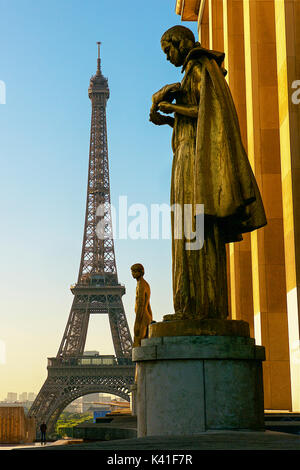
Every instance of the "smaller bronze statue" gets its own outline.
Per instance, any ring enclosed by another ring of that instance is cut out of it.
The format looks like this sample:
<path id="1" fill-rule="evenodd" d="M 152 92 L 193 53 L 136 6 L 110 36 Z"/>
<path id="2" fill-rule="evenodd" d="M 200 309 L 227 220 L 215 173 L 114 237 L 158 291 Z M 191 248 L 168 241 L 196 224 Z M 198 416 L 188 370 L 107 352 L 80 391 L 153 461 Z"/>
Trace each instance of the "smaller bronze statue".
<path id="1" fill-rule="evenodd" d="M 143 277 L 144 275 L 144 266 L 138 263 L 131 266 L 131 271 L 133 278 L 137 279 L 136 295 L 135 310 L 136 318 L 134 326 L 134 340 L 133 347 L 137 347 L 141 345 L 141 339 L 147 338 L 148 330 L 148 326 L 152 321 L 152 313 L 150 303 L 150 287 Z"/>

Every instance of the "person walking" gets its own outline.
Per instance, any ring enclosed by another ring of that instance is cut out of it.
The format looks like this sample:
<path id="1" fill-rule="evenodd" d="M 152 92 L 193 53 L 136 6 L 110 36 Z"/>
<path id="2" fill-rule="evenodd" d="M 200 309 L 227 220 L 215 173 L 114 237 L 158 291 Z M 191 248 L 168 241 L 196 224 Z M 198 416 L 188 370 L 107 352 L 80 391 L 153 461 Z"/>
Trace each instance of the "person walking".
<path id="1" fill-rule="evenodd" d="M 44 422 L 40 425 L 41 437 L 41 446 L 44 442 L 44 445 L 46 445 L 46 434 L 47 426 L 45 422 Z"/>

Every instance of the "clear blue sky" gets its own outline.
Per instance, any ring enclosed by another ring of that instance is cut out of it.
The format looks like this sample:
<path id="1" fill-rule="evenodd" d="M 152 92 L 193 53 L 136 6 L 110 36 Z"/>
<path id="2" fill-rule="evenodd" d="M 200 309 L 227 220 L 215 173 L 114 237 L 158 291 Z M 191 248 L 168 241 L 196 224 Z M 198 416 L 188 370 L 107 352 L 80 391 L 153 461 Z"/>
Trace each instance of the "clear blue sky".
<path id="1" fill-rule="evenodd" d="M 0 243 L 1 251 L 0 340 L 6 344 L 6 364 L 0 364 L 0 400 L 10 391 L 38 391 L 46 377 L 46 358 L 56 355 L 69 313 L 72 297 L 68 287 L 77 279 L 83 231 L 88 163 L 91 106 L 87 93 L 90 76 L 95 73 L 97 52 L 96 41 L 101 41 L 102 72 L 108 77 L 111 96 L 107 108 L 110 172 L 112 202 L 117 205 L 119 195 L 127 195 L 129 203 L 168 203 L 172 157 L 171 146 L 171 128 L 155 126 L 148 121 L 151 95 L 165 84 L 179 81 L 182 74 L 167 61 L 160 48 L 160 37 L 167 28 L 180 23 L 180 17 L 175 14 L 175 0 L 129 1 L 83 0 L 1 0 L 0 27 L 1 58 L 0 63 L 0 79 L 6 83 L 6 105 L 0 105 L 1 153 L 1 220 Z M 127 292 L 123 299 L 131 332 L 134 322 L 135 281 L 130 277 L 130 266 L 135 262 L 143 262 L 152 291 L 152 307 L 155 319 L 160 320 L 164 314 L 172 312 L 171 285 L 171 240 L 117 240 L 115 244 L 119 279 L 126 286 Z M 103 354 L 114 353 L 107 318 L 95 315 L 91 320 L 86 349 L 97 349 Z M 196 33 L 196 23 L 187 23 L 189 27 Z"/>

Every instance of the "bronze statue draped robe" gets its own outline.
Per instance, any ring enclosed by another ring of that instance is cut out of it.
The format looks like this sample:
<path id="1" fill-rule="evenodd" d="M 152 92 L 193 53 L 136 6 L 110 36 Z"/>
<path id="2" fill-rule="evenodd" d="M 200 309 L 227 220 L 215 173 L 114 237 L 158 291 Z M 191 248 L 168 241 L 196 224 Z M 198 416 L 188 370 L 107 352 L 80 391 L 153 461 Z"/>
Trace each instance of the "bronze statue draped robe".
<path id="1" fill-rule="evenodd" d="M 196 216 L 196 204 L 204 204 L 205 231 L 203 248 L 199 250 L 186 250 L 186 238 L 175 239 L 176 230 L 175 225 L 178 221 L 184 234 L 184 217 L 179 220 L 171 212 L 172 232 L 172 256 L 173 296 L 175 313 L 183 318 L 226 318 L 228 314 L 228 303 L 225 243 L 242 240 L 242 234 L 256 229 L 266 224 L 266 218 L 260 194 L 249 162 L 242 143 L 237 115 L 230 91 L 220 66 L 222 61 L 203 53 L 204 49 L 196 45 L 187 56 L 183 69 L 185 73 L 176 101 L 176 105 L 185 105 L 198 106 L 198 118 L 191 118 L 176 112 L 172 139 L 173 157 L 171 188 L 171 204 L 191 204 L 194 209 L 193 215 Z M 193 217 L 193 228 L 195 231 L 195 217 Z"/>

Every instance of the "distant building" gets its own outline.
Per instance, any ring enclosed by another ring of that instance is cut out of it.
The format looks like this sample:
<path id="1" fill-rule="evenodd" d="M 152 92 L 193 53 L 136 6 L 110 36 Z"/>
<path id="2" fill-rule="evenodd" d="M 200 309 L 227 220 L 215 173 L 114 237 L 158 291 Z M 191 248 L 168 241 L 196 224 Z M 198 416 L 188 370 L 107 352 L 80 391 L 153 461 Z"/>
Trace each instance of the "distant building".
<path id="1" fill-rule="evenodd" d="M 6 401 L 9 403 L 13 402 L 12 403 L 17 401 L 18 399 L 18 394 L 14 392 L 9 392 L 8 391 Z"/>
<path id="2" fill-rule="evenodd" d="M 24 405 L 25 409 L 30 408 L 31 404 L 35 401 L 36 394 L 32 392 L 23 392 L 19 394 L 19 398 L 17 392 L 8 392 L 6 397 L 2 403 L 16 404 L 20 404 Z"/>
<path id="3" fill-rule="evenodd" d="M 0 403 L 0 407 L 3 408 L 3 407 L 5 408 L 10 407 L 8 408 L 16 407 L 20 408 L 24 408 L 20 403 L 15 401 L 16 402 L 9 402 L 5 400 L 6 401 L 1 401 Z"/>
<path id="4" fill-rule="evenodd" d="M 99 395 L 99 402 L 110 402 L 112 398 L 110 395 L 105 395 L 101 393 Z"/>
<path id="5" fill-rule="evenodd" d="M 24 393 L 19 394 L 19 401 L 22 402 L 26 402 L 28 400 L 28 396 L 27 392 L 22 392 Z"/>
<path id="6" fill-rule="evenodd" d="M 111 396 L 100 393 L 94 393 L 79 398 L 75 400 L 66 407 L 65 411 L 69 412 L 80 413 L 84 413 L 89 411 L 100 410 L 105 410 L 109 411 L 110 409 Z"/>
<path id="7" fill-rule="evenodd" d="M 86 395 L 82 397 L 83 404 L 84 403 L 92 403 L 96 401 L 96 402 L 99 401 L 99 395 L 101 394 L 97 393 L 93 393 L 93 394 Z"/>
<path id="8" fill-rule="evenodd" d="M 88 410 L 93 410 L 98 407 L 100 406 L 98 405 L 97 405 L 100 400 L 99 395 L 99 393 L 94 393 L 92 394 L 86 395 L 82 397 L 82 411 L 85 412 L 90 411 Z"/>
<path id="9" fill-rule="evenodd" d="M 70 412 L 78 413 L 82 413 L 83 412 L 83 408 L 82 397 L 79 398 L 75 400 L 71 403 L 65 408 L 65 411 Z"/>
<path id="10" fill-rule="evenodd" d="M 83 355 L 86 356 L 99 356 L 100 352 L 99 354 L 99 351 L 84 351 Z"/>

